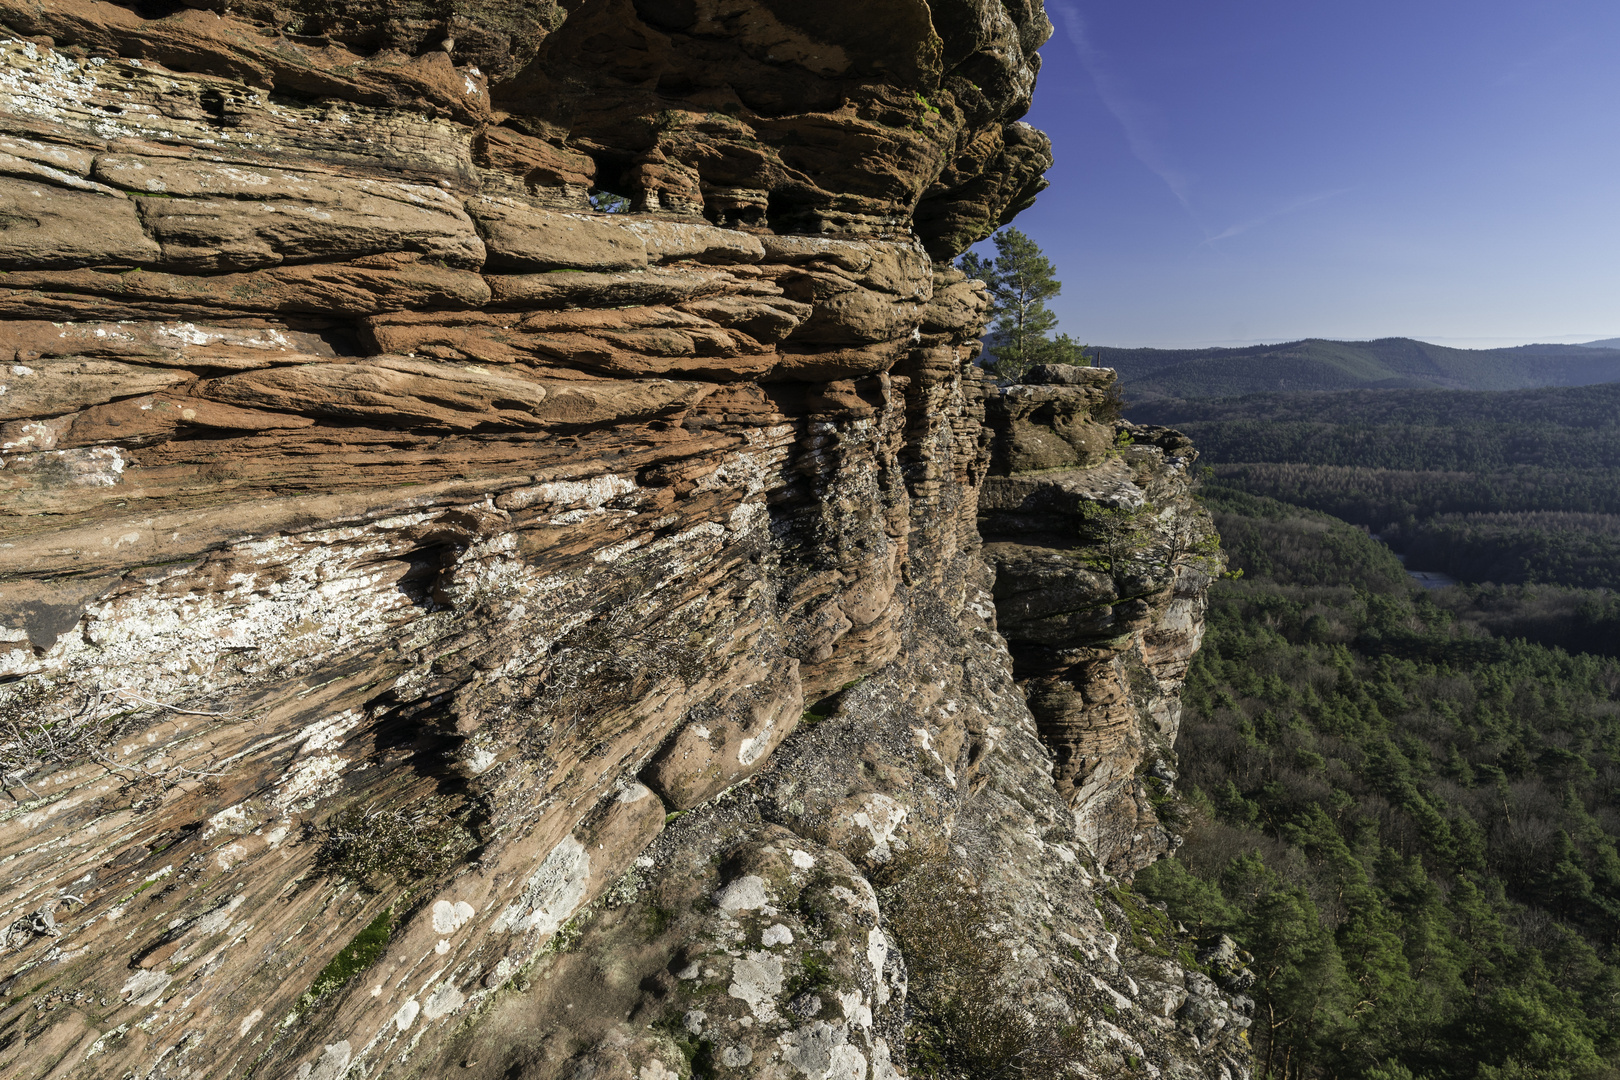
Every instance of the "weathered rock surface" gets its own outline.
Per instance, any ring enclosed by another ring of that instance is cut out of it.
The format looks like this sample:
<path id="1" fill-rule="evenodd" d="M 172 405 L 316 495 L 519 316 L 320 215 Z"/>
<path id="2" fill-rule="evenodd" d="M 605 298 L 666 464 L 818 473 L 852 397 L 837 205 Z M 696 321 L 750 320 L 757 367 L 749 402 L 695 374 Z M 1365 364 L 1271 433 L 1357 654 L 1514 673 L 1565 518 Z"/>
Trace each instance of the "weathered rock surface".
<path id="1" fill-rule="evenodd" d="M 903 933 L 892 921 L 905 867 L 925 856 L 972 885 L 995 918 L 970 932 L 1015 956 L 992 995 L 1030 1023 L 1077 1032 L 1076 1059 L 1090 1073 L 1140 1060 L 1176 1076 L 1240 1077 L 1248 1068 L 1232 1003 L 1139 932 L 1128 895 L 1100 900 L 1105 875 L 1152 847 L 1108 832 L 1136 747 L 1173 738 L 1175 669 L 1196 644 L 1201 584 L 1195 573 L 1063 577 L 1079 546 L 1019 534 L 1024 564 L 981 547 L 980 521 L 1059 532 L 1081 502 L 1152 500 L 1191 520 L 1170 434 L 1121 451 L 1063 383 L 997 394 L 971 364 L 986 308 L 982 288 L 941 262 L 1032 199 L 1049 159 L 1044 138 L 1021 123 L 1048 25 L 1038 6 L 981 0 L 824 5 L 476 0 L 449 13 L 381 0 L 288 10 L 254 2 L 153 9 L 88 0 L 0 1 L 0 831 L 0 1073 L 23 1077 L 670 1076 L 898 1077 L 914 1074 Z M 1015 564 L 1110 600 L 1112 634 L 1012 598 Z M 1041 693 L 1113 694 L 1133 657 L 1153 671 L 1154 693 L 1050 720 Z M 592 189 L 626 196 L 628 213 L 596 213 Z"/>
<path id="2" fill-rule="evenodd" d="M 998 619 L 1043 738 L 1056 755 L 1058 787 L 1076 814 L 1083 838 L 1111 872 L 1128 874 L 1170 851 L 1177 841 L 1162 828 L 1151 804 L 1172 793 L 1181 686 L 1202 636 L 1206 589 L 1222 566 L 1211 516 L 1192 499 L 1191 465 L 1197 458 L 1189 440 L 1174 431 L 1114 421 L 1107 406 L 1115 375 L 1110 369 L 1051 366 L 1033 368 L 1023 383 L 1001 387 L 987 411 L 996 436 L 978 509 L 986 556 L 994 566 Z"/>

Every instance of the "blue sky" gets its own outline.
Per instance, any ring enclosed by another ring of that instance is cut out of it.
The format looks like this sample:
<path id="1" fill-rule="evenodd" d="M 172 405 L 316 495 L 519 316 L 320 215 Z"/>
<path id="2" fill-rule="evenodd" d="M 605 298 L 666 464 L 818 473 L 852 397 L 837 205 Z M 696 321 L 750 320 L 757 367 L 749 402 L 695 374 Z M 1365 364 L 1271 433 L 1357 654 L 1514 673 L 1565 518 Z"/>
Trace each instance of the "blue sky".
<path id="1" fill-rule="evenodd" d="M 1054 139 L 1052 186 L 1016 221 L 1055 261 L 1065 290 L 1053 305 L 1065 332 L 1096 345 L 1186 347 L 1323 337 L 1352 339 L 1403 335 L 1464 348 L 1620 336 L 1620 3 L 1615 0 L 1361 0 L 1354 4 L 1319 0 L 1046 0 L 1057 33 L 1047 45 L 1030 121 Z"/>

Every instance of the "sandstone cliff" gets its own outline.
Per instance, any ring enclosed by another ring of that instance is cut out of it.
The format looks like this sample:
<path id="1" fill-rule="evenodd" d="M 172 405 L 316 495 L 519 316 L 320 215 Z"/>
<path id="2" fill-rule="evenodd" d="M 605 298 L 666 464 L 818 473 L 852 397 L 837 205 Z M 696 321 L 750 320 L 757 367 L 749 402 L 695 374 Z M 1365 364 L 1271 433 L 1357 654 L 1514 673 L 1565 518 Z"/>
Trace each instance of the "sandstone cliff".
<path id="1" fill-rule="evenodd" d="M 1111 882 L 1166 847 L 1151 806 L 1172 776 L 1176 687 L 1200 628 L 1207 522 L 1189 499 L 1184 443 L 1102 417 L 1105 374 L 1054 372 L 1038 387 L 988 386 L 971 364 L 985 306 L 982 288 L 942 262 L 1029 203 L 1049 160 L 1045 138 L 1021 123 L 1048 25 L 1038 5 L 984 0 L 805 5 L 763 0 L 111 4 L 82 0 L 3 0 L 0 63 L 0 825 L 0 1068 L 8 1076 L 874 1077 L 917 1075 L 967 1030 L 947 986 L 1008 1037 L 1004 1063 L 1080 1061 L 1088 1072 L 1241 1076 L 1246 1059 L 1232 1000 L 1184 962 L 1173 929 Z"/>

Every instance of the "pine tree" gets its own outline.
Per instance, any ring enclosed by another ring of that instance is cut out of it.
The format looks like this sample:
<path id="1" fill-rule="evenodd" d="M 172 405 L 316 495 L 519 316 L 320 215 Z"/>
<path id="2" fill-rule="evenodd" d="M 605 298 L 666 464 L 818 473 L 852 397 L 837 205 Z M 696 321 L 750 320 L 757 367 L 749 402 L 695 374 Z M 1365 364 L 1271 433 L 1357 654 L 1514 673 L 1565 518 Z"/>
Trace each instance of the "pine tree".
<path id="1" fill-rule="evenodd" d="M 1090 364 L 1086 346 L 1077 345 L 1067 334 L 1049 337 L 1059 321 L 1045 303 L 1060 294 L 1061 284 L 1055 277 L 1055 269 L 1034 241 L 1015 228 L 1004 228 L 992 238 L 998 255 L 988 260 L 972 252 L 963 255 L 959 266 L 970 276 L 984 280 L 994 301 L 991 314 L 994 321 L 985 342 L 990 357 L 984 365 L 1004 378 L 1016 378 L 1033 365 L 1045 363 Z"/>

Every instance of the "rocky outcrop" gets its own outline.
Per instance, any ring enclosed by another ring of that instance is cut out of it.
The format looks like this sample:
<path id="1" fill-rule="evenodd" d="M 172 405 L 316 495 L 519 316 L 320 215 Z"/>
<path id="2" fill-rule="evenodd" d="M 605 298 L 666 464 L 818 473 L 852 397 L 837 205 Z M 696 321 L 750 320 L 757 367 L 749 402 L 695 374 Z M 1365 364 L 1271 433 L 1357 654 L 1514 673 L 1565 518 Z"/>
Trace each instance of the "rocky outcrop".
<path id="1" fill-rule="evenodd" d="M 1048 25 L 1038 6 L 996 3 L 481 2 L 442 9 L 392 3 L 140 5 L 42 0 L 0 10 L 0 598 L 0 927 L 0 1071 L 23 1077 L 591 1076 L 913 1076 L 917 1002 L 907 1005 L 906 882 L 940 879 L 986 913 L 960 940 L 994 942 L 983 993 L 1034 1041 L 1062 1029 L 1067 1054 L 1100 1070 L 1138 1059 L 1180 1076 L 1243 1074 L 1240 1016 L 1187 1020 L 1194 980 L 1128 894 L 1110 895 L 1009 667 L 977 530 L 997 395 L 970 364 L 986 311 L 982 287 L 940 261 L 1027 204 L 1048 161 L 1045 139 L 1021 124 Z M 1097 468 L 1144 479 L 1108 443 Z"/>
<path id="2" fill-rule="evenodd" d="M 1197 458 L 1189 440 L 1175 431 L 1118 421 L 1113 370 L 1053 365 L 1034 369 L 1022 383 L 1002 387 L 987 411 L 995 433 L 991 473 L 980 494 L 979 517 L 987 558 L 995 568 L 994 592 L 999 622 L 1042 737 L 1056 757 L 1056 784 L 1076 815 L 1082 835 L 1107 868 L 1126 875 L 1169 852 L 1179 841 L 1160 824 L 1153 803 L 1170 798 L 1176 776 L 1173 746 L 1180 723 L 1180 688 L 1202 636 L 1207 587 L 1224 566 L 1211 516 L 1193 499 L 1190 467 Z"/>

